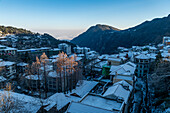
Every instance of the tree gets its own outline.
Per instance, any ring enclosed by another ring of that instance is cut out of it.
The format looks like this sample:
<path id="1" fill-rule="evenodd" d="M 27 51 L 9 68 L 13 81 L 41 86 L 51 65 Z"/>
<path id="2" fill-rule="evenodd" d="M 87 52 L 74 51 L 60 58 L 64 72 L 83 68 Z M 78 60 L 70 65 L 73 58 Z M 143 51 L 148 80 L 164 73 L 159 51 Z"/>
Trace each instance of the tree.
<path id="1" fill-rule="evenodd" d="M 73 89 L 73 85 L 76 84 L 75 78 L 76 79 L 76 73 L 75 73 L 76 72 L 76 69 L 75 68 L 78 65 L 78 62 L 75 61 L 76 60 L 76 56 L 75 55 L 70 57 L 70 58 L 68 59 L 68 71 L 70 73 L 71 81 L 70 81 L 70 88 L 69 89 L 70 89 L 70 91 Z M 74 57 L 75 56 L 75 57 Z M 74 73 L 74 74 L 73 73 Z"/>
<path id="2" fill-rule="evenodd" d="M 12 90 L 11 82 L 10 84 L 9 82 L 6 86 L 5 90 L 3 94 L 1 94 L 0 108 L 0 112 L 5 113 L 9 113 L 12 108 L 13 110 L 14 104 L 14 102 L 11 96 L 10 90 L 11 92 Z"/>
<path id="3" fill-rule="evenodd" d="M 47 75 L 48 73 L 46 69 L 47 69 L 48 58 L 46 54 L 44 53 L 43 53 L 40 58 L 41 63 L 43 66 L 43 73 L 45 86 L 44 88 L 45 94 L 46 99 L 47 97 L 48 88 L 47 85 Z"/>
<path id="4" fill-rule="evenodd" d="M 57 65 L 57 73 L 60 74 L 59 87 L 60 90 L 58 91 L 62 91 L 63 88 L 65 94 L 66 82 L 66 76 L 65 78 L 66 73 L 67 61 L 67 53 L 66 55 L 63 51 L 62 53 L 59 53 L 59 57 L 57 59 L 57 63 L 56 61 Z M 64 85 L 62 85 L 62 79 L 64 81 Z"/>

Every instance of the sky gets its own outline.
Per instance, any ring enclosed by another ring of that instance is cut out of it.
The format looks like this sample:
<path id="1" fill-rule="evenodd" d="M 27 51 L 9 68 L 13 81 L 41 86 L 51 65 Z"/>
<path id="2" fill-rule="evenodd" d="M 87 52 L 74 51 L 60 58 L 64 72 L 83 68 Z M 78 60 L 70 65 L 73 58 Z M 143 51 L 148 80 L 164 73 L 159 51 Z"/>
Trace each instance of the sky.
<path id="1" fill-rule="evenodd" d="M 64 39 L 71 39 L 76 36 L 87 30 L 91 26 L 98 24 L 103 24 L 110 25 L 117 28 L 122 29 L 126 29 L 132 27 L 141 23 L 147 20 L 151 20 L 155 18 L 159 18 L 170 15 L 170 0 L 0 0 L 0 25 L 11 26 L 28 29 L 34 32 L 44 33 L 48 33 L 57 38 Z"/>

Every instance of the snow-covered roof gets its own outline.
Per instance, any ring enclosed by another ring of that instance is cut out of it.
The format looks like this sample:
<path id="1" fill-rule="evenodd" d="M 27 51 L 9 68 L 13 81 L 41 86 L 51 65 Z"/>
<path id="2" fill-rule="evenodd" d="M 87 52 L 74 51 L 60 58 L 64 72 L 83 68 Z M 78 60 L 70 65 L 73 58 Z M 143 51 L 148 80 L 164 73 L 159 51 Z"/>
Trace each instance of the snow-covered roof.
<path id="1" fill-rule="evenodd" d="M 150 57 L 144 54 L 141 54 L 135 57 L 138 59 L 150 59 Z"/>
<path id="2" fill-rule="evenodd" d="M 2 45 L 0 45 L 0 48 L 4 48 L 5 49 L 0 49 L 1 50 L 7 51 L 8 50 L 18 50 L 15 48 L 13 48 Z"/>
<path id="3" fill-rule="evenodd" d="M 166 52 L 162 53 L 161 52 L 162 57 L 167 58 L 165 57 L 170 57 L 170 53 L 164 53 Z"/>
<path id="4" fill-rule="evenodd" d="M 1 45 L 0 46 L 0 48 L 4 47 L 3 48 L 7 46 Z"/>
<path id="5" fill-rule="evenodd" d="M 96 107 L 101 108 L 108 110 L 114 111 L 114 110 L 118 111 L 121 110 L 122 105 L 123 103 L 115 101 L 114 100 L 105 98 L 101 96 L 95 95 L 89 95 L 91 94 L 87 95 L 82 101 L 81 99 L 81 103 Z"/>
<path id="6" fill-rule="evenodd" d="M 25 77 L 26 79 L 37 80 L 42 80 L 43 78 L 43 76 L 41 75 L 29 75 Z"/>
<path id="7" fill-rule="evenodd" d="M 121 62 L 121 59 L 119 58 L 110 58 L 112 57 L 108 58 L 108 61 L 114 61 Z"/>
<path id="8" fill-rule="evenodd" d="M 130 73 L 124 73 L 122 77 L 122 75 L 120 75 L 116 76 L 116 79 L 120 79 L 124 80 L 133 81 L 133 77 L 131 76 L 123 76 L 125 75 L 130 75 Z"/>
<path id="9" fill-rule="evenodd" d="M 82 97 L 91 91 L 98 83 L 99 82 L 91 81 L 81 80 L 83 81 L 79 81 L 77 84 L 77 85 L 76 89 L 74 89 L 72 90 L 72 94 L 75 94 L 81 97 Z"/>
<path id="10" fill-rule="evenodd" d="M 52 49 L 52 50 L 56 51 L 60 51 L 62 49 L 56 48 Z"/>
<path id="11" fill-rule="evenodd" d="M 130 74 L 134 74 L 135 68 L 136 70 L 136 65 L 135 64 L 131 62 L 126 62 L 128 63 L 117 66 L 111 66 L 110 72 L 111 71 L 110 75 L 117 75 L 115 74 L 121 75 L 119 74 L 125 75 L 125 73 L 129 72 Z"/>
<path id="12" fill-rule="evenodd" d="M 132 86 L 125 81 L 124 80 L 119 82 L 118 82 L 114 84 L 112 85 L 114 86 L 109 87 L 103 95 L 105 97 L 112 98 L 116 96 L 117 97 L 122 97 L 124 99 L 125 103 L 127 103 L 128 99 L 133 88 Z M 124 86 L 127 87 L 129 88 L 127 89 L 125 89 Z"/>
<path id="13" fill-rule="evenodd" d="M 107 64 L 107 61 L 102 61 L 100 62 L 94 65 L 96 66 L 94 67 L 101 68 L 106 64 Z"/>
<path id="14" fill-rule="evenodd" d="M 44 108 L 44 109 L 48 111 L 55 105 L 57 106 L 57 110 L 59 110 L 65 106 L 70 102 L 73 101 L 77 102 L 81 99 L 79 98 L 74 96 L 70 96 L 66 95 L 63 93 L 56 93 L 45 100 L 49 103 L 51 104 Z"/>
<path id="15" fill-rule="evenodd" d="M 55 78 L 55 77 L 59 76 L 58 75 L 56 71 L 51 71 L 53 72 L 49 72 L 48 76 L 51 77 Z"/>
<path id="16" fill-rule="evenodd" d="M 41 104 L 40 99 L 29 96 L 26 95 L 13 92 L 9 91 L 11 92 L 5 91 L 0 91 L 0 98 L 4 97 L 2 96 L 7 96 L 8 94 L 9 93 L 11 97 L 12 102 L 14 102 L 14 106 L 10 111 L 10 113 L 37 113 L 41 106 Z"/>
<path id="17" fill-rule="evenodd" d="M 28 64 L 29 63 L 20 62 L 22 63 L 18 63 L 17 66 L 27 66 Z"/>
<path id="18" fill-rule="evenodd" d="M 1 63 L 0 61 L 0 67 L 3 66 L 10 66 L 15 64 L 15 62 L 6 61 L 2 61 Z"/>
<path id="19" fill-rule="evenodd" d="M 7 79 L 5 77 L 1 76 L 0 77 L 0 82 L 6 81 Z"/>
<path id="20" fill-rule="evenodd" d="M 58 58 L 60 56 L 58 55 L 54 55 L 49 58 L 55 59 L 53 58 Z"/>
<path id="21" fill-rule="evenodd" d="M 157 50 L 157 48 L 153 46 L 150 46 L 149 49 L 153 50 Z"/>
<path id="22" fill-rule="evenodd" d="M 161 60 L 165 61 L 170 62 L 170 59 L 168 58 L 164 58 Z"/>
<path id="23" fill-rule="evenodd" d="M 116 112 L 112 112 L 114 111 L 107 110 L 100 108 L 88 105 L 80 103 L 75 102 L 71 102 L 66 112 L 67 113 L 118 113 Z"/>
<path id="24" fill-rule="evenodd" d="M 104 54 L 100 56 L 97 57 L 100 59 L 108 59 L 109 55 L 108 54 Z"/>
<path id="25" fill-rule="evenodd" d="M 65 43 L 60 43 L 62 44 L 58 44 L 59 49 L 61 46 L 65 46 L 68 47 L 69 45 Z"/>
<path id="26" fill-rule="evenodd" d="M 6 42 L 8 40 L 0 40 L 2 42 Z"/>

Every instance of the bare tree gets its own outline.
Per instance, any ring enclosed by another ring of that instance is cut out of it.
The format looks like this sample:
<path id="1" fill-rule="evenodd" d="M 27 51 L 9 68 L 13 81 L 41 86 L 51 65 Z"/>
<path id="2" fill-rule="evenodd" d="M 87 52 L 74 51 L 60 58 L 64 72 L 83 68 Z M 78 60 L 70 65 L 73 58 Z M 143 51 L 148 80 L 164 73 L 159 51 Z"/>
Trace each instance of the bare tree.
<path id="1" fill-rule="evenodd" d="M 58 91 L 62 91 L 63 88 L 65 94 L 66 88 L 65 90 L 66 86 L 66 76 L 65 78 L 66 74 L 67 60 L 67 53 L 66 55 L 63 51 L 62 53 L 59 53 L 59 57 L 57 59 L 57 63 L 56 61 L 57 65 L 57 73 L 59 73 L 60 74 L 59 87 L 60 90 Z M 62 85 L 62 84 L 62 79 L 64 83 L 64 85 Z"/>
<path id="2" fill-rule="evenodd" d="M 44 89 L 45 93 L 45 98 L 47 98 L 48 89 L 47 84 L 47 77 L 48 73 L 46 69 L 47 69 L 48 58 L 46 54 L 44 53 L 43 53 L 40 58 L 41 64 L 43 65 L 43 69 L 44 81 L 45 85 Z"/>
<path id="3" fill-rule="evenodd" d="M 13 110 L 14 105 L 14 101 L 12 99 L 10 91 L 12 91 L 12 88 L 11 83 L 8 83 L 6 86 L 5 90 L 3 94 L 1 94 L 0 108 L 0 112 L 3 113 L 9 113 L 12 108 Z"/>
<path id="4" fill-rule="evenodd" d="M 70 82 L 70 86 L 69 84 L 70 88 L 69 87 L 70 91 L 73 89 L 73 84 L 75 76 L 73 78 L 73 72 L 74 74 L 76 70 L 75 69 L 75 68 L 78 64 L 75 60 L 74 56 L 71 56 L 68 60 L 67 64 L 68 62 L 68 71 L 70 75 L 71 79 Z M 75 83 L 74 82 L 74 84 L 75 84 Z"/>

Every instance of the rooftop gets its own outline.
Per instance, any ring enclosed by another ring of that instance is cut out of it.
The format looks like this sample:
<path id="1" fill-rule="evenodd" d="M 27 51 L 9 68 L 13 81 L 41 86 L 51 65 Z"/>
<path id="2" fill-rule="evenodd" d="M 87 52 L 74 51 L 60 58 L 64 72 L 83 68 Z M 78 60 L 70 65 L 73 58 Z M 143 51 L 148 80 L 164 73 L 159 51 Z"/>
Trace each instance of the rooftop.
<path id="1" fill-rule="evenodd" d="M 90 94 L 88 95 L 82 100 L 81 99 L 81 103 L 96 107 L 105 109 L 113 111 L 118 111 L 122 109 L 123 108 L 121 108 L 123 103 L 120 103 L 111 99 L 108 99 L 101 96 L 93 95 Z"/>
<path id="2" fill-rule="evenodd" d="M 71 103 L 68 108 L 66 112 L 67 113 L 118 113 L 116 112 L 112 112 L 114 111 L 107 110 L 100 108 L 88 105 L 80 103 L 75 102 L 71 102 Z"/>

